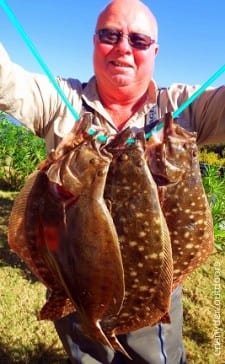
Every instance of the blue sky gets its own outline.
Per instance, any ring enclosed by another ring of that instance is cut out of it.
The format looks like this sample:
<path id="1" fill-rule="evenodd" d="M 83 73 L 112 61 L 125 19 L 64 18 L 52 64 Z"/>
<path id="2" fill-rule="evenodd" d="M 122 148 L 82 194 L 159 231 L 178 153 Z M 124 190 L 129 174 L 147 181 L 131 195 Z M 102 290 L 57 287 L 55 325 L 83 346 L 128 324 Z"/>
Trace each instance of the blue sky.
<path id="1" fill-rule="evenodd" d="M 160 51 L 156 61 L 155 80 L 162 86 L 168 86 L 174 82 L 183 82 L 191 84 L 202 84 L 225 63 L 225 27 L 224 23 L 225 5 L 225 0 L 175 0 L 171 1 L 163 0 L 145 0 L 144 2 L 152 9 L 158 19 L 159 27 L 159 37 Z M 55 76 L 72 77 L 85 81 L 93 74 L 92 63 L 92 37 L 97 16 L 101 10 L 108 2 L 107 0 L 79 0 L 40 0 L 36 1 L 20 0 L 8 0 L 7 2 L 25 31 L 35 46 L 44 61 Z M 35 72 L 44 72 L 0 6 L 0 40 L 6 48 L 12 60 L 21 65 L 28 70 Z M 216 86 L 225 83 L 225 74 L 212 84 Z"/>

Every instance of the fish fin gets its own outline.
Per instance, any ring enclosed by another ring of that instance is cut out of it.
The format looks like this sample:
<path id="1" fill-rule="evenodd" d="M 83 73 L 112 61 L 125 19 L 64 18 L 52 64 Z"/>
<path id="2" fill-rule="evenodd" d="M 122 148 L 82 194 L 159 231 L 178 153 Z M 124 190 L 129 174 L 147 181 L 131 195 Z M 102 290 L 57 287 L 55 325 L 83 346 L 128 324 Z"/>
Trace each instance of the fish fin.
<path id="1" fill-rule="evenodd" d="M 171 322 L 171 318 L 168 312 L 161 318 L 160 322 L 164 324 L 167 323 L 165 324 L 170 324 Z"/>
<path id="2" fill-rule="evenodd" d="M 113 335 L 109 337 L 104 333 L 102 329 L 99 320 L 96 324 L 91 327 L 90 326 L 88 327 L 83 326 L 84 334 L 86 333 L 87 336 L 91 337 L 91 338 L 101 342 L 104 345 L 108 347 L 113 351 L 118 351 L 124 355 L 131 360 L 133 360 L 132 359 L 125 349 L 123 347 L 119 341 L 113 333 Z M 91 332 L 91 336 L 90 334 Z"/>
<path id="3" fill-rule="evenodd" d="M 40 311 L 38 315 L 38 320 L 49 320 L 54 321 L 62 318 L 76 311 L 76 310 L 70 299 L 64 296 L 63 292 L 51 292 L 46 302 Z"/>
<path id="4" fill-rule="evenodd" d="M 109 337 L 109 340 L 111 345 L 115 351 L 119 351 L 121 353 L 129 359 L 132 360 L 132 358 L 130 356 L 119 341 L 115 335 L 113 333 L 113 335 Z"/>
<path id="5" fill-rule="evenodd" d="M 106 150 L 110 152 L 113 151 L 115 152 L 115 150 L 117 147 L 119 151 L 121 147 L 125 145 L 128 138 L 131 137 L 132 133 L 132 132 L 130 128 L 131 127 L 127 127 L 127 128 L 120 132 L 115 135 L 114 138 L 111 139 L 110 138 L 106 147 Z"/>
<path id="6" fill-rule="evenodd" d="M 89 323 L 85 320 L 82 324 L 83 333 L 87 336 L 102 343 L 104 345 L 108 347 L 113 351 L 115 351 L 109 340 L 106 335 L 103 331 L 101 327 L 100 322 L 98 321 L 95 323 Z"/>

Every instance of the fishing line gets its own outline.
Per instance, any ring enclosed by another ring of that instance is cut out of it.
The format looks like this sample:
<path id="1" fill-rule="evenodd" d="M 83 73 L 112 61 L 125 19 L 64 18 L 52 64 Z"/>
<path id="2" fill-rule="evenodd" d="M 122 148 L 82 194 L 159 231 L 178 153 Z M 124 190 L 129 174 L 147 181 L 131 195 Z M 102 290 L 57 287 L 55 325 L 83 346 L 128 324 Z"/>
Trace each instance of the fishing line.
<path id="1" fill-rule="evenodd" d="M 0 4 L 8 17 L 11 21 L 19 33 L 30 50 L 36 59 L 51 82 L 66 105 L 77 122 L 79 120 L 79 116 L 75 110 L 58 84 L 55 78 L 48 67 L 43 60 L 32 42 L 17 19 L 12 11 L 9 7 L 4 0 L 0 0 Z"/>
<path id="2" fill-rule="evenodd" d="M 17 19 L 12 11 L 9 7 L 4 0 L 0 0 L 0 4 L 7 15 L 15 27 L 34 56 L 53 85 L 72 114 L 76 121 L 79 121 L 79 116 L 71 104 L 58 84 L 55 78 L 52 74 L 48 67 L 43 60 L 32 42 Z M 177 110 L 172 113 L 173 118 L 178 117 L 180 113 L 184 111 L 191 103 L 205 91 L 207 87 L 211 85 L 225 70 L 225 63 L 221 68 L 216 71 L 208 80 L 193 93 L 191 97 L 186 100 L 183 104 L 179 106 Z M 158 131 L 163 128 L 163 123 L 159 123 L 154 129 L 145 135 L 146 139 L 151 138 L 152 134 Z M 104 135 L 98 135 L 97 139 L 101 142 L 107 142 L 108 137 Z M 135 138 L 129 138 L 127 141 L 128 145 L 135 142 Z M 95 134 L 95 130 L 90 128 L 88 132 L 91 136 Z"/>
<path id="3" fill-rule="evenodd" d="M 224 71 L 225 73 L 225 64 L 220 68 L 198 89 L 193 93 L 191 97 L 186 100 L 173 114 L 174 119 L 175 118 L 186 108 L 199 96 L 205 91 L 207 87 L 211 85 Z"/>

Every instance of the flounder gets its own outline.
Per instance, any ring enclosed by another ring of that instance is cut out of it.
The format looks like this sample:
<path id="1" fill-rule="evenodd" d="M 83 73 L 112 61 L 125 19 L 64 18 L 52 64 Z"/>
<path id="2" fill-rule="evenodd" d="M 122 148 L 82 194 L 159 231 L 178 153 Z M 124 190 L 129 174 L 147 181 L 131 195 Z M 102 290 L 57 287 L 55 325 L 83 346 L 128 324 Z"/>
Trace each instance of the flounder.
<path id="1" fill-rule="evenodd" d="M 179 284 L 195 269 L 204 263 L 213 250 L 214 245 L 213 228 L 213 221 L 211 212 L 202 182 L 201 174 L 199 165 L 196 141 L 196 133 L 187 131 L 173 121 L 171 114 L 169 113 L 165 115 L 164 126 L 161 133 L 154 133 L 146 144 L 146 156 L 148 160 L 149 167 L 158 185 L 162 208 L 170 232 L 173 255 L 174 272 L 173 283 L 173 289 Z"/>
<path id="2" fill-rule="evenodd" d="M 156 184 L 151 175 L 144 156 L 144 142 L 143 135 L 136 136 L 135 141 L 130 144 L 125 143 L 131 132 L 127 129 L 116 136 L 114 140 L 105 147 L 113 154 L 113 159 L 109 169 L 105 188 L 104 197 L 109 204 L 114 223 L 117 230 L 123 262 L 125 281 L 125 297 L 121 311 L 116 315 L 112 315 L 103 319 L 102 326 L 107 336 L 116 348 L 116 335 L 130 332 L 146 326 L 151 326 L 159 322 L 169 309 L 173 275 L 173 267 L 171 247 L 169 232 L 163 215 L 160 206 Z"/>
<path id="3" fill-rule="evenodd" d="M 120 311 L 124 296 L 124 274 L 117 233 L 113 221 L 103 198 L 103 194 L 108 170 L 112 157 L 107 151 L 101 151 L 101 146 L 94 137 L 87 137 L 87 119 L 90 120 L 90 115 L 85 114 L 74 134 L 67 137 L 68 143 L 64 140 L 41 166 L 41 170 L 35 174 L 34 178 L 17 197 L 20 207 L 16 204 L 13 209 L 10 220 L 9 229 L 9 246 L 24 260 L 24 249 L 28 254 L 29 258 L 26 262 L 35 275 L 48 287 L 46 283 L 50 275 L 71 302 L 80 315 L 84 330 L 87 335 L 111 347 L 111 345 L 102 330 L 100 324 L 101 320 L 107 315 L 116 314 Z M 46 309 L 40 313 L 41 318 L 56 319 L 58 316 L 53 318 L 51 313 Z M 23 229 L 13 227 L 17 220 L 21 220 Z M 17 241 L 18 233 L 22 235 L 18 246 Z M 54 291 L 55 286 L 50 284 L 50 288 Z"/>
<path id="4" fill-rule="evenodd" d="M 74 307 L 67 295 L 64 288 L 57 278 L 54 272 L 52 272 L 45 260 L 41 250 L 39 248 L 39 243 L 36 239 L 37 228 L 37 224 L 32 222 L 32 224 L 27 226 L 27 221 L 31 221 L 28 216 L 29 200 L 34 198 L 38 206 L 38 202 L 35 190 L 41 192 L 44 186 L 41 184 L 39 171 L 35 171 L 28 179 L 25 184 L 25 185 L 15 199 L 10 216 L 8 230 L 8 240 L 10 248 L 23 260 L 31 271 L 48 289 L 48 299 L 42 310 L 48 312 L 48 319 L 57 319 L 66 315 L 74 311 Z M 33 210 L 29 211 L 29 216 L 33 215 Z"/>
<path id="5" fill-rule="evenodd" d="M 100 144 L 97 137 L 99 132 L 90 137 L 88 133 L 92 119 L 90 114 L 86 113 L 83 118 L 41 165 L 39 170 L 30 177 L 14 203 L 9 224 L 9 245 L 26 263 L 31 270 L 50 290 L 50 298 L 40 312 L 40 318 L 55 320 L 75 310 L 80 314 L 83 330 L 90 337 L 106 345 L 127 355 L 115 336 L 168 320 L 171 292 L 180 282 L 207 258 L 213 248 L 213 231 L 212 218 L 203 186 L 197 157 L 196 136 L 175 124 L 169 113 L 165 117 L 164 126 L 160 133 L 145 141 L 142 133 L 136 135 L 131 144 L 126 141 L 133 135 L 129 128 L 113 137 L 106 143 Z"/>

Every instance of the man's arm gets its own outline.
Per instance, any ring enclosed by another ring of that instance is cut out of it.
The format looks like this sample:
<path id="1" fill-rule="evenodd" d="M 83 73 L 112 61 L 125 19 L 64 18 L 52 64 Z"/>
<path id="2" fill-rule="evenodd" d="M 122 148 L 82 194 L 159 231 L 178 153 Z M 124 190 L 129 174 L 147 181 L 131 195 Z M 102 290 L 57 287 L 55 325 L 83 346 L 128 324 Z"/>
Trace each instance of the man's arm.
<path id="1" fill-rule="evenodd" d="M 45 138 L 51 123 L 55 121 L 62 123 L 67 120 L 72 118 L 68 110 L 55 89 L 47 77 L 44 75 L 28 72 L 18 65 L 13 63 L 1 43 L 0 44 L 0 110 L 5 112 L 14 117 L 34 133 Z M 69 101 L 78 109 L 80 108 L 80 96 L 78 90 L 72 89 L 70 84 L 63 80 L 59 80 L 60 85 Z M 79 82 L 77 82 L 78 88 L 79 90 Z"/>
<path id="2" fill-rule="evenodd" d="M 190 130 L 197 132 L 197 142 L 202 145 L 205 144 L 225 143 L 225 85 L 218 88 L 209 88 L 198 97 L 179 117 L 180 124 Z M 170 111 L 174 111 L 197 90 L 201 86 L 190 86 L 183 84 L 173 84 L 170 88 L 164 91 L 162 95 L 162 112 Z"/>

